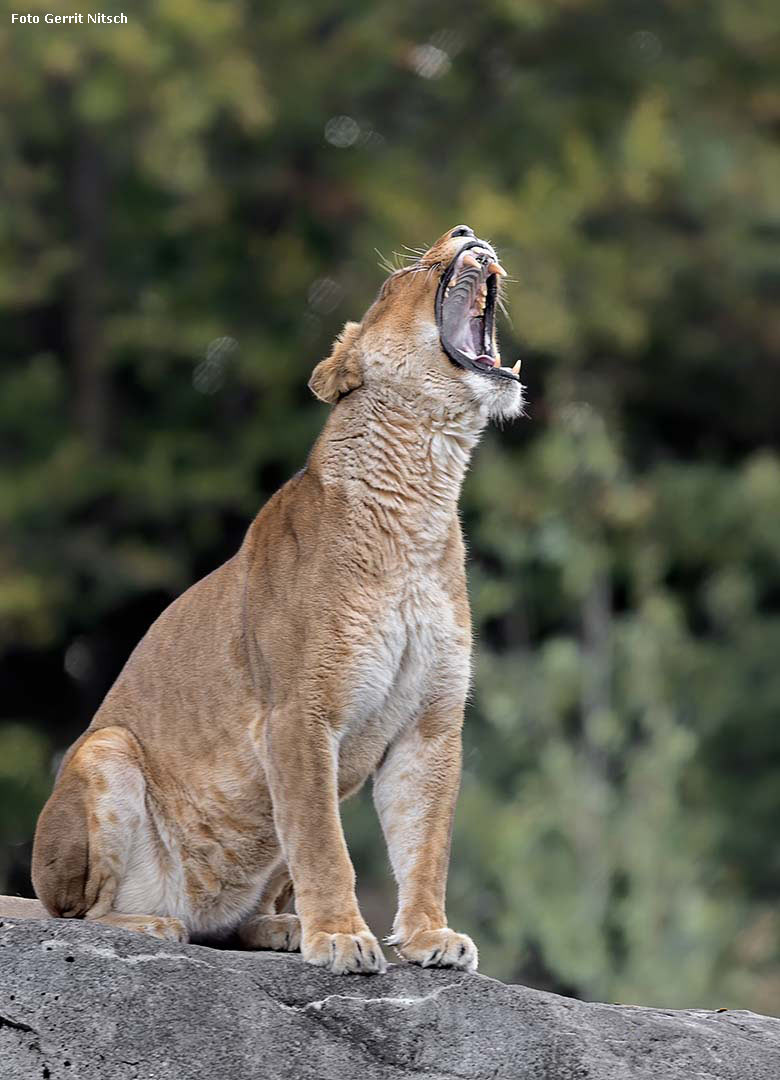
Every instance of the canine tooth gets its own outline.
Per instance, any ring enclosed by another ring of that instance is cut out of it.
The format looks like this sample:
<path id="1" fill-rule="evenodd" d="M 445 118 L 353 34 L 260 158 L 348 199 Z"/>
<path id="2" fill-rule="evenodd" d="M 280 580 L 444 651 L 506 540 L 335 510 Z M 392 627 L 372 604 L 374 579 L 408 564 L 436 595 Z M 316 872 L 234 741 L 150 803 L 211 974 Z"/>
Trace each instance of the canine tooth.
<path id="1" fill-rule="evenodd" d="M 461 262 L 463 266 L 469 266 L 479 268 L 479 264 L 477 260 L 467 251 L 462 257 Z"/>
<path id="2" fill-rule="evenodd" d="M 506 272 L 500 264 L 494 261 L 491 261 L 488 266 L 488 273 L 491 274 L 491 273 L 496 274 L 502 277 L 506 276 Z"/>
<path id="3" fill-rule="evenodd" d="M 514 366 L 511 369 L 514 374 L 518 375 L 521 369 L 522 359 L 518 359 Z"/>

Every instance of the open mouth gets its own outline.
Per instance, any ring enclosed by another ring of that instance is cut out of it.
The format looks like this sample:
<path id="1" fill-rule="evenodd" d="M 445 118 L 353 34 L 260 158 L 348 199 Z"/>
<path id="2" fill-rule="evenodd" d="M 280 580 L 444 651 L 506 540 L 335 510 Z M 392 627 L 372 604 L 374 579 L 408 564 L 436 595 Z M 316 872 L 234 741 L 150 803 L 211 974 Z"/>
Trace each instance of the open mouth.
<path id="1" fill-rule="evenodd" d="M 502 367 L 495 343 L 495 316 L 499 277 L 506 275 L 489 246 L 477 239 L 464 245 L 442 275 L 436 295 L 435 310 L 442 348 L 451 360 L 463 368 L 487 376 L 512 379 L 519 382 L 520 361 L 512 368 Z"/>

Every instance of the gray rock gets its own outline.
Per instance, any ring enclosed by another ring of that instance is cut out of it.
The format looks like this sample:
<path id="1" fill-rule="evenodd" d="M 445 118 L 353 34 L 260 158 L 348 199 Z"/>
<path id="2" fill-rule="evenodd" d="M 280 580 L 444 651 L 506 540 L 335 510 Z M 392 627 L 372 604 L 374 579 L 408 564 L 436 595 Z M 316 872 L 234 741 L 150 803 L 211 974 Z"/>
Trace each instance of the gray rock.
<path id="1" fill-rule="evenodd" d="M 460 1078 L 536 1080 L 777 1080 L 780 1075 L 780 1020 L 740 1011 L 665 1010 L 586 1003 L 463 973 L 392 966 L 386 975 L 335 977 L 303 964 L 297 955 L 246 953 L 177 945 L 84 922 L 4 919 L 0 923 L 0 1080 L 73 1080 L 80 1077 L 117 1080 L 223 1080 L 395 1080 Z"/>

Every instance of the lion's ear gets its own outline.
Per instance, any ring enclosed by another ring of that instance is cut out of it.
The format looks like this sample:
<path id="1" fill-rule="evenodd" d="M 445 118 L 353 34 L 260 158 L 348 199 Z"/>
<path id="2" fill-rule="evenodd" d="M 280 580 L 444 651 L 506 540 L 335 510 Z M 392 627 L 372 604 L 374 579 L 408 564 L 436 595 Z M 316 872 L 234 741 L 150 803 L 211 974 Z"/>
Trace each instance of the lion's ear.
<path id="1" fill-rule="evenodd" d="M 348 321 L 334 343 L 331 354 L 316 366 L 309 381 L 309 387 L 320 400 L 333 404 L 346 394 L 362 385 L 363 379 L 360 358 L 353 346 L 360 330 L 360 324 Z"/>

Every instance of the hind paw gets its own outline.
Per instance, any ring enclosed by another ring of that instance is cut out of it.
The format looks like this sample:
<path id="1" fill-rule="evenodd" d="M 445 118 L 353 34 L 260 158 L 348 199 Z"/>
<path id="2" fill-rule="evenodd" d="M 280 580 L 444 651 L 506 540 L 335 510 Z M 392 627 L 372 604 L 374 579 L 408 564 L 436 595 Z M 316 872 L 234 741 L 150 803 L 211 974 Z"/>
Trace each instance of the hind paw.
<path id="1" fill-rule="evenodd" d="M 93 920 L 97 922 L 117 928 L 144 933 L 162 940 L 171 941 L 185 944 L 189 942 L 189 933 L 183 922 L 173 917 L 149 915 L 133 915 L 114 912 L 110 912 Z"/>
<path id="2" fill-rule="evenodd" d="M 257 915 L 249 919 L 239 927 L 238 935 L 242 945 L 249 949 L 266 949 L 278 951 L 296 951 L 300 949 L 301 933 L 299 918 L 295 914 L 282 913 L 267 915 Z"/>

